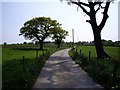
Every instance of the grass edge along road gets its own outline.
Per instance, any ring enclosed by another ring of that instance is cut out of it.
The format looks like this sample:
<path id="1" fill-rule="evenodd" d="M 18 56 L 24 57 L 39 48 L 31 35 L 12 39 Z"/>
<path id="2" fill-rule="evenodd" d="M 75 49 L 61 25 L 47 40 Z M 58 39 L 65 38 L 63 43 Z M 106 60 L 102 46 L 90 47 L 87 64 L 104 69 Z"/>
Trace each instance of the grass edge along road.
<path id="1" fill-rule="evenodd" d="M 108 59 L 104 60 L 96 59 L 95 56 L 96 56 L 95 53 L 95 47 L 93 46 L 79 46 L 74 49 L 71 49 L 69 52 L 69 54 L 77 64 L 79 64 L 82 69 L 86 71 L 94 80 L 96 82 L 102 85 L 109 90 L 109 89 L 113 89 L 118 88 L 120 89 L 120 62 L 116 60 L 114 62 L 113 59 L 107 60 Z M 108 54 L 111 53 L 112 56 L 112 52 L 109 51 L 115 51 L 113 50 L 108 50 L 111 48 L 109 47 L 104 47 Z M 91 55 L 90 59 L 89 57 L 89 53 L 90 49 L 92 53 L 90 53 L 94 55 Z M 117 54 L 110 57 L 114 58 L 118 53 L 119 52 L 117 52 L 113 52 Z M 112 47 L 111 47 L 112 49 L 114 48 Z M 118 56 L 117 58 L 119 58 Z"/>
<path id="2" fill-rule="evenodd" d="M 3 61 L 2 64 L 3 62 L 2 68 L 3 72 L 2 73 L 3 77 L 2 78 L 2 83 L 3 89 L 8 88 L 26 88 L 30 89 L 32 87 L 36 80 L 40 72 L 46 61 L 52 53 L 53 53 L 58 50 L 61 50 L 54 47 L 47 48 L 47 47 L 42 51 L 38 50 L 38 57 L 36 57 L 37 55 L 36 56 L 37 51 L 36 47 L 28 48 L 30 47 L 22 48 L 24 47 L 20 48 L 19 45 L 17 48 L 10 46 L 5 46 L 8 48 L 3 47 L 2 49 L 3 55 L 2 53 L 3 57 Z M 21 55 L 20 57 L 18 56 Z M 33 56 L 28 56 L 31 55 Z M 7 59 L 9 60 L 4 60 Z M 64 48 L 60 48 L 62 49 Z"/>

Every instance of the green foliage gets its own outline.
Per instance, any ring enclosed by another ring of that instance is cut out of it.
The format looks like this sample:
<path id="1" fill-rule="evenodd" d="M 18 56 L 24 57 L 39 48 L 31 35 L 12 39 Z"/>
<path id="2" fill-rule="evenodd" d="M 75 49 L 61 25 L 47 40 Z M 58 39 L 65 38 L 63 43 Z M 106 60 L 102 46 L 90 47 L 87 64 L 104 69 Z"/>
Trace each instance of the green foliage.
<path id="1" fill-rule="evenodd" d="M 2 50 L 2 67 L 3 73 L 2 71 L 3 78 L 2 76 L 3 81 L 2 79 L 3 83 L 2 81 L 3 88 L 28 88 L 32 87 L 32 86 L 34 83 L 37 77 L 45 62 L 44 60 L 47 58 L 45 58 L 39 57 L 39 62 L 37 62 L 35 56 L 36 58 L 36 50 L 38 49 L 32 48 L 34 49 L 30 48 L 26 47 L 27 48 L 5 48 L 5 46 Z M 23 63 L 22 59 L 24 55 L 25 57 L 25 68 L 26 72 L 23 71 Z M 39 55 L 41 56 L 42 55 L 42 51 L 39 51 Z M 47 57 L 49 56 L 44 56 Z"/>
<path id="2" fill-rule="evenodd" d="M 50 37 L 51 31 L 51 30 L 55 28 L 59 23 L 58 24 L 56 20 L 52 20 L 48 17 L 37 17 L 35 18 L 34 18 L 30 20 L 28 20 L 28 21 L 24 23 L 24 25 L 20 30 L 20 34 L 18 35 L 22 35 L 27 39 L 35 41 L 38 41 L 40 45 L 40 48 L 42 51 L 43 47 L 43 42 L 49 35 Z"/>
<path id="3" fill-rule="evenodd" d="M 114 44 L 112 40 L 108 40 L 108 41 L 103 39 L 102 41 L 102 45 L 107 46 L 113 46 Z"/>
<path id="4" fill-rule="evenodd" d="M 51 38 L 56 39 L 58 39 L 61 40 L 66 38 L 64 37 L 68 35 L 68 32 L 64 30 L 60 27 L 55 27 L 57 28 L 53 29 L 52 34 L 53 32 L 53 37 Z"/>
<path id="5" fill-rule="evenodd" d="M 23 35 L 26 39 L 30 39 L 31 41 L 31 39 L 36 40 L 37 38 L 38 41 L 43 40 L 50 35 L 50 32 L 53 28 L 54 30 L 54 27 L 58 24 L 56 20 L 52 20 L 48 17 L 37 17 L 35 18 L 34 18 L 30 20 L 28 20 L 28 21 L 24 23 L 24 25 L 20 30 L 20 35 Z"/>
<path id="6" fill-rule="evenodd" d="M 56 27 L 56 28 L 52 30 L 52 35 L 53 33 L 52 38 L 53 39 L 55 39 L 55 44 L 58 44 L 58 48 L 63 39 L 65 39 L 65 38 L 68 34 L 68 32 L 64 30 L 59 26 L 60 27 Z"/>
<path id="7" fill-rule="evenodd" d="M 93 48 L 93 46 L 92 46 L 88 48 L 87 46 L 82 46 L 82 48 L 81 46 L 76 48 L 78 49 L 78 50 L 70 50 L 69 52 L 70 56 L 74 59 L 76 63 L 80 65 L 82 68 L 83 69 L 92 77 L 93 77 L 93 78 L 96 82 L 101 84 L 106 88 L 112 89 L 116 88 L 120 88 L 120 64 L 119 60 L 116 64 L 115 62 L 117 61 L 115 60 L 116 61 L 111 60 L 107 60 L 97 59 L 94 57 L 93 59 L 93 57 L 90 59 L 89 60 L 87 55 L 89 55 L 84 52 L 83 51 L 81 55 L 79 52 L 75 52 L 77 51 L 81 48 L 81 49 L 84 48 L 85 50 L 90 48 Z M 115 69 L 116 76 L 113 76 L 114 72 L 113 74 L 113 69 Z M 115 48 L 113 47 L 111 47 L 112 50 L 111 51 L 112 52 L 113 49 L 114 52 Z M 108 48 L 110 49 L 110 47 L 106 47 L 104 48 Z M 115 66 L 114 65 L 116 66 L 117 63 L 117 67 L 113 67 Z M 109 51 L 108 51 L 109 54 L 111 52 Z M 113 53 L 117 53 L 119 52 L 115 52 Z M 88 51 L 90 50 L 87 50 Z"/>
<path id="8" fill-rule="evenodd" d="M 68 32 L 62 29 L 61 24 L 60 24 L 55 20 L 53 20 L 48 17 L 37 17 L 32 19 L 24 23 L 24 25 L 20 30 L 20 34 L 18 35 L 22 35 L 26 38 L 24 39 L 34 40 L 32 41 L 37 41 L 40 45 L 40 49 L 43 49 L 43 43 L 46 38 L 49 37 L 53 36 L 53 40 L 54 38 L 56 42 L 56 37 L 58 42 L 59 41 L 60 44 L 61 42 L 61 40 L 66 38 L 65 37 L 68 33 Z"/>

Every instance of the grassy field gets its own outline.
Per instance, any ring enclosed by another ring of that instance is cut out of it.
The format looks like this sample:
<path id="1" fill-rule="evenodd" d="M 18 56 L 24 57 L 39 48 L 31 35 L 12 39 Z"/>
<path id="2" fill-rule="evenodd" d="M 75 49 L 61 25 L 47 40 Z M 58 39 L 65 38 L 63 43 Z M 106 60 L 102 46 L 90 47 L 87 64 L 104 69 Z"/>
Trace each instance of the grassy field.
<path id="1" fill-rule="evenodd" d="M 89 51 L 91 51 L 91 57 L 95 58 L 96 56 L 97 58 L 96 53 L 95 46 L 79 46 L 78 45 L 77 50 L 79 53 L 81 49 L 82 54 L 83 54 L 88 57 L 89 55 Z M 119 60 L 120 58 L 119 52 L 117 51 L 120 51 L 120 47 L 116 47 L 104 46 L 105 51 L 109 54 L 107 55 L 110 55 L 112 59 L 117 60 Z"/>
<path id="2" fill-rule="evenodd" d="M 55 45 L 51 46 L 50 45 L 46 46 L 45 46 L 44 50 L 38 50 L 38 48 L 40 48 L 36 45 L 6 45 L 8 46 L 3 46 L 2 49 L 2 76 L 3 74 L 2 79 L 2 84 L 3 88 L 31 88 L 40 72 L 45 62 L 48 58 L 50 55 L 51 54 L 56 51 L 60 49 L 58 49 L 54 48 L 56 47 Z M 38 51 L 38 58 L 36 58 L 36 55 L 37 49 Z M 24 62 L 23 60 L 23 56 L 25 57 Z"/>

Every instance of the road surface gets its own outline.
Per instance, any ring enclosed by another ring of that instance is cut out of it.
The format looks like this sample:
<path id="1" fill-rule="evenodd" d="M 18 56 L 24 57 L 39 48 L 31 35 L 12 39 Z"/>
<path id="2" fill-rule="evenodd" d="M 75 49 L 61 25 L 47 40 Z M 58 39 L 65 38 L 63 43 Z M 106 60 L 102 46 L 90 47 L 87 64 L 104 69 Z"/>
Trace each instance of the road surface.
<path id="1" fill-rule="evenodd" d="M 33 87 L 34 88 L 85 88 L 100 89 L 100 90 L 104 88 L 100 85 L 94 82 L 91 77 L 89 77 L 87 73 L 82 70 L 78 64 L 74 64 L 76 63 L 69 57 L 68 53 L 69 49 L 63 49 L 65 50 L 61 50 L 56 52 L 52 55 L 49 58 L 46 62 L 46 63 L 41 72 L 36 82 Z"/>

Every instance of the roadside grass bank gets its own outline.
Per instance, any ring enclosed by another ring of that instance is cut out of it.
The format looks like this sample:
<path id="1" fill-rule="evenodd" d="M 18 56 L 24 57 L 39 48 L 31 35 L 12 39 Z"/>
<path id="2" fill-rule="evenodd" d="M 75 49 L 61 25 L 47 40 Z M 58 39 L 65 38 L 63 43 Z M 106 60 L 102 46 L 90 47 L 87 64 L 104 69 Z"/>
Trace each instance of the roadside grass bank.
<path id="1" fill-rule="evenodd" d="M 71 49 L 69 52 L 69 54 L 77 64 L 79 64 L 81 68 L 87 72 L 93 79 L 96 82 L 100 84 L 105 87 L 105 89 L 109 90 L 120 89 L 120 63 L 118 53 L 118 51 L 120 47 L 119 48 L 113 47 L 109 48 L 111 47 L 104 47 L 106 51 L 112 58 L 113 59 L 108 59 L 104 60 L 100 59 L 96 59 L 95 48 L 94 46 L 79 46 L 74 49 Z"/>
<path id="2" fill-rule="evenodd" d="M 66 47 L 62 47 L 59 49 L 55 48 L 55 44 L 54 46 L 50 46 L 50 45 L 45 47 L 43 50 L 38 50 L 39 47 L 34 45 L 26 45 L 28 46 L 22 45 L 6 45 L 8 46 L 3 46 L 2 49 L 2 89 L 5 90 L 3 89 L 19 88 L 23 89 L 24 88 L 30 90 L 35 82 L 37 78 L 40 73 L 40 72 L 46 61 L 52 53 L 53 53 L 61 49 L 68 48 Z"/>

